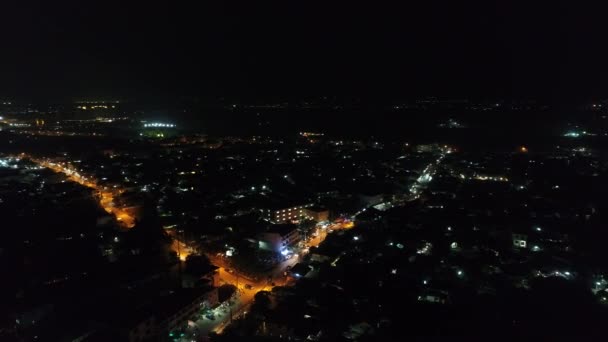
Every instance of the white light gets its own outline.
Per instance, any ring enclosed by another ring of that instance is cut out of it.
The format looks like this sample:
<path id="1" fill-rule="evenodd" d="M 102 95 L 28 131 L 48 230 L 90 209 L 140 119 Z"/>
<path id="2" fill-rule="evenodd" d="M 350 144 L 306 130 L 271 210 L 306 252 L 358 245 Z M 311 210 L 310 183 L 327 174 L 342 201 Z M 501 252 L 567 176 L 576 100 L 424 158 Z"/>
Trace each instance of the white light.
<path id="1" fill-rule="evenodd" d="M 357 240 L 358 242 L 359 238 L 358 236 L 354 236 L 353 238 L 356 242 Z"/>

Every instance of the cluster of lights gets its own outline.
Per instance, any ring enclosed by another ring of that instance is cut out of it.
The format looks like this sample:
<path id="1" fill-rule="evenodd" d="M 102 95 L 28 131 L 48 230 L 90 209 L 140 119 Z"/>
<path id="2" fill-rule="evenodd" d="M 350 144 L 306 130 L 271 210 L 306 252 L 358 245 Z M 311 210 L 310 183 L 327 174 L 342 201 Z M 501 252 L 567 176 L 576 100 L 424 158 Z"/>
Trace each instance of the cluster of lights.
<path id="1" fill-rule="evenodd" d="M 102 109 L 115 108 L 115 105 L 107 106 L 109 105 L 99 105 L 87 106 L 83 105 L 81 106 L 77 106 L 78 109 L 86 110 L 89 109 L 97 109 L 101 108 Z"/>
<path id="2" fill-rule="evenodd" d="M 17 168 L 17 165 L 11 165 L 11 164 L 14 160 L 11 158 L 7 158 L 9 159 L 0 159 L 0 167 L 9 168 L 7 167 Z M 18 159 L 15 161 L 19 161 Z"/>
<path id="3" fill-rule="evenodd" d="M 418 254 L 425 255 L 429 255 L 431 251 L 432 247 L 432 244 L 427 242 L 428 243 L 425 243 L 423 247 L 418 249 L 417 249 L 416 253 Z"/>
<path id="4" fill-rule="evenodd" d="M 320 137 L 325 135 L 322 133 L 305 132 L 301 132 L 300 135 L 304 137 Z"/>
<path id="5" fill-rule="evenodd" d="M 488 180 L 493 181 L 500 181 L 504 182 L 508 181 L 508 178 L 506 177 L 495 177 L 480 175 L 478 175 L 474 177 L 474 179 L 484 181 Z"/>
<path id="6" fill-rule="evenodd" d="M 431 181 L 432 180 L 432 176 L 430 174 L 426 173 L 424 174 L 418 178 L 417 182 L 420 183 L 427 183 Z"/>
<path id="7" fill-rule="evenodd" d="M 586 135 L 587 133 L 586 131 L 580 132 L 575 131 L 571 131 L 564 134 L 565 137 L 577 138 L 581 136 L 582 135 Z"/>
<path id="8" fill-rule="evenodd" d="M 544 278 L 553 277 L 560 277 L 566 279 L 570 279 L 574 276 L 571 272 L 567 271 L 562 271 L 556 270 L 552 272 L 545 273 L 541 271 L 536 271 L 536 276 L 539 276 Z"/>
<path id="9" fill-rule="evenodd" d="M 144 124 L 144 127 L 148 128 L 149 127 L 156 127 L 169 128 L 173 128 L 177 126 L 174 124 L 160 123 L 154 122 L 152 123 L 148 123 Z"/>

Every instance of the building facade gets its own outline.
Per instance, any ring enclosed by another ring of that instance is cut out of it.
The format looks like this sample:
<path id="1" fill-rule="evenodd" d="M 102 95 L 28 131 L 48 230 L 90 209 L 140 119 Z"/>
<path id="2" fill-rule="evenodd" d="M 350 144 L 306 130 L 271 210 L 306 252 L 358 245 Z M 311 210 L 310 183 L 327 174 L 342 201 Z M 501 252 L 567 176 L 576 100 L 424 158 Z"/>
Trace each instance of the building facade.
<path id="1" fill-rule="evenodd" d="M 259 247 L 263 249 L 281 252 L 286 248 L 294 245 L 300 241 L 300 233 L 295 224 L 278 224 L 276 225 L 272 225 L 268 231 L 262 233 L 258 235 L 259 243 Z"/>
<path id="2" fill-rule="evenodd" d="M 318 207 L 312 206 L 304 209 L 304 216 L 308 219 L 309 219 L 313 220 L 317 222 L 328 221 L 329 219 L 329 211 L 326 209 Z"/>
<path id="3" fill-rule="evenodd" d="M 314 206 L 310 203 L 306 204 L 284 207 L 275 207 L 271 209 L 265 209 L 264 213 L 267 219 L 272 222 L 277 224 L 300 220 L 306 216 L 304 211 L 305 209 Z"/>

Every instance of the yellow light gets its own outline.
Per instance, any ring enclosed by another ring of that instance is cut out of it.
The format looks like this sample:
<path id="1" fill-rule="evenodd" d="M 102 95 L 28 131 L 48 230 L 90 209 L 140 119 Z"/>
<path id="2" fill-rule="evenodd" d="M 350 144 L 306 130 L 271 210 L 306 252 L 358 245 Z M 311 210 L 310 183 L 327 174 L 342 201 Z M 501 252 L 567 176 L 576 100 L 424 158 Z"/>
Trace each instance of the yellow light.
<path id="1" fill-rule="evenodd" d="M 521 146 L 520 149 L 521 152 L 523 153 L 527 153 L 528 151 L 528 150 L 525 146 Z"/>

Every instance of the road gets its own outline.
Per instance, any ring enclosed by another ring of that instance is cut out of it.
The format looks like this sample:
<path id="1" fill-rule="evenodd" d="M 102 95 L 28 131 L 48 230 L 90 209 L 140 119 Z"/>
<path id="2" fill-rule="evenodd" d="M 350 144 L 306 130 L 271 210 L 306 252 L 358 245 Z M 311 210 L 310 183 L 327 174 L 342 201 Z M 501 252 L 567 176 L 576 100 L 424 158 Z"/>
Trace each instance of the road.
<path id="1" fill-rule="evenodd" d="M 116 188 L 110 188 L 98 186 L 96 181 L 93 177 L 82 175 L 78 171 L 73 169 L 65 162 L 54 162 L 22 154 L 22 156 L 43 167 L 48 168 L 56 172 L 65 174 L 69 180 L 97 191 L 98 199 L 99 203 L 104 209 L 107 212 L 114 215 L 119 223 L 124 228 L 133 228 L 136 219 L 125 210 L 114 205 L 114 198 L 122 193 L 123 190 Z"/>
<path id="2" fill-rule="evenodd" d="M 416 200 L 420 197 L 420 193 L 425 189 L 432 180 L 439 166 L 445 157 L 452 152 L 451 148 L 445 146 L 440 153 L 438 158 L 426 166 L 419 178 L 418 178 L 410 188 L 410 192 L 409 196 L 406 196 L 405 200 L 408 201 Z"/>
<path id="3" fill-rule="evenodd" d="M 290 278 L 285 275 L 288 267 L 292 267 L 300 261 L 305 255 L 301 251 L 298 255 L 284 261 L 275 266 L 271 271 L 260 275 L 259 280 L 254 280 L 245 276 L 229 266 L 225 259 L 215 256 L 209 256 L 212 263 L 220 267 L 218 271 L 218 286 L 226 284 L 231 284 L 237 287 L 237 295 L 235 299 L 230 301 L 219 308 L 214 320 L 210 320 L 206 318 L 202 318 L 192 326 L 182 340 L 187 341 L 199 338 L 202 336 L 207 336 L 209 332 L 221 333 L 231 322 L 230 312 L 232 312 L 232 319 L 235 319 L 246 313 L 253 302 L 255 294 L 260 291 L 271 291 L 274 286 L 286 286 L 290 285 Z M 317 246 L 327 237 L 327 229 L 321 229 L 320 226 L 317 230 L 317 236 L 308 241 L 303 249 L 305 251 L 308 247 Z M 340 229 L 343 224 L 337 224 L 333 228 Z M 346 223 L 346 227 L 352 227 L 352 223 Z"/>
<path id="4" fill-rule="evenodd" d="M 185 261 L 187 257 L 191 254 L 192 254 L 193 250 L 183 242 L 179 241 L 177 238 L 173 237 L 172 242 L 171 249 L 176 253 L 178 257 L 181 261 Z"/>

